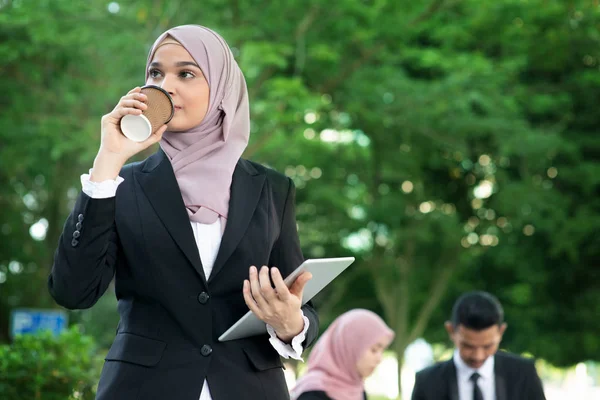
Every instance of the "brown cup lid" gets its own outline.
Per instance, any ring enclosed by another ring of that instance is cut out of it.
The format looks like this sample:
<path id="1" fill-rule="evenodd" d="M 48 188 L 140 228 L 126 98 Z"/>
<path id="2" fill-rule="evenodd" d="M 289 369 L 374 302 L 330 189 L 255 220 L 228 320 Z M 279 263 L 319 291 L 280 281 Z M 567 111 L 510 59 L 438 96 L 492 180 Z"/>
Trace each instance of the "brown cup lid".
<path id="1" fill-rule="evenodd" d="M 147 97 L 146 105 L 149 107 L 143 111 L 143 115 L 149 120 L 152 126 L 152 131 L 153 133 L 159 128 L 170 121 L 174 114 L 174 104 L 172 99 L 168 92 L 158 86 L 150 85 L 145 85 L 141 90 Z"/>

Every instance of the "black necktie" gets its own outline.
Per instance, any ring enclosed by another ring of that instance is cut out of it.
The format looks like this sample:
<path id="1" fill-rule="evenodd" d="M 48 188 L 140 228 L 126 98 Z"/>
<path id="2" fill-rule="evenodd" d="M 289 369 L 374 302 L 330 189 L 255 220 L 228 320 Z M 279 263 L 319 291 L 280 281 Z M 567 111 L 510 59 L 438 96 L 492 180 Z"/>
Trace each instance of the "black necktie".
<path id="1" fill-rule="evenodd" d="M 483 400 L 483 396 L 481 391 L 477 383 L 478 379 L 480 378 L 480 374 L 476 372 L 475 372 L 471 375 L 470 379 L 473 383 L 473 400 Z"/>

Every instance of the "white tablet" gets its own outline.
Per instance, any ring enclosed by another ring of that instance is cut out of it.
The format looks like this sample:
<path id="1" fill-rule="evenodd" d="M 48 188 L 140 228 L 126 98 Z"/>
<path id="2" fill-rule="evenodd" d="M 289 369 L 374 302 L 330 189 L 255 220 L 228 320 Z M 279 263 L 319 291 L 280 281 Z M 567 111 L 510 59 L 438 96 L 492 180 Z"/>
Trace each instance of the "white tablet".
<path id="1" fill-rule="evenodd" d="M 312 277 L 304 287 L 302 305 L 310 300 L 350 265 L 355 261 L 355 257 L 345 257 L 341 258 L 309 259 L 303 262 L 300 266 L 283 280 L 289 288 L 295 280 L 302 272 L 307 271 L 312 273 Z M 233 340 L 266 333 L 266 324 L 255 316 L 251 311 L 248 312 L 219 337 L 219 341 L 224 341 Z"/>

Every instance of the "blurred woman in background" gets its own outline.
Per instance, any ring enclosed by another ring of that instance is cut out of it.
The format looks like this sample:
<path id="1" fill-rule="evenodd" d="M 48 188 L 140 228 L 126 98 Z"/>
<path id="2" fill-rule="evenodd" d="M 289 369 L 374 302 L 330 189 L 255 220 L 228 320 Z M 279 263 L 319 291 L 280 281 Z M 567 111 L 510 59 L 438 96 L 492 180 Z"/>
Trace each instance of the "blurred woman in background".
<path id="1" fill-rule="evenodd" d="M 298 381 L 291 393 L 292 400 L 361 400 L 367 398 L 364 388 L 364 380 L 371 375 L 382 360 L 383 353 L 393 340 L 395 334 L 378 315 L 370 311 L 362 309 L 354 309 L 343 314 L 336 319 L 323 334 L 317 342 L 309 357 L 307 372 Z"/>

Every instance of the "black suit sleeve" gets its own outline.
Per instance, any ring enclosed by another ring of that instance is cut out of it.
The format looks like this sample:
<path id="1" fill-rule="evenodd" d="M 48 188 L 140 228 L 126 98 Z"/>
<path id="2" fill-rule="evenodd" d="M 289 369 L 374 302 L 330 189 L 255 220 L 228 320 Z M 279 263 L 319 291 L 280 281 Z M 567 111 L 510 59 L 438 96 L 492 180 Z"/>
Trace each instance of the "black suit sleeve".
<path id="1" fill-rule="evenodd" d="M 115 224 L 115 197 L 103 199 L 94 199 L 81 192 L 72 211 L 65 224 L 54 257 L 54 261 L 48 281 L 49 292 L 58 304 L 69 309 L 84 309 L 93 306 L 106 290 L 114 275 L 118 248 L 118 242 Z"/>
<path id="2" fill-rule="evenodd" d="M 331 400 L 324 391 L 312 391 L 308 392 L 305 392 L 300 395 L 297 400 Z"/>
<path id="3" fill-rule="evenodd" d="M 531 363 L 528 373 L 528 377 L 526 385 L 526 392 L 523 397 L 529 400 L 546 400 L 545 396 L 542 383 L 536 371 L 535 364 Z"/>
<path id="4" fill-rule="evenodd" d="M 270 262 L 270 266 L 275 266 L 281 269 L 285 267 L 287 271 L 284 276 L 290 273 L 304 261 L 304 257 L 301 250 L 296 224 L 295 207 L 295 187 L 292 180 L 287 177 L 288 187 L 286 199 L 282 217 L 282 223 L 279 236 L 272 252 Z M 318 335 L 319 327 L 319 321 L 317 313 L 310 301 L 302 307 L 302 311 L 309 321 L 309 325 L 303 347 L 308 347 L 314 342 Z"/>
<path id="5" fill-rule="evenodd" d="M 426 395 L 425 397 L 424 391 L 423 374 L 418 372 L 415 376 L 415 382 L 412 393 L 411 400 L 426 400 Z"/>

